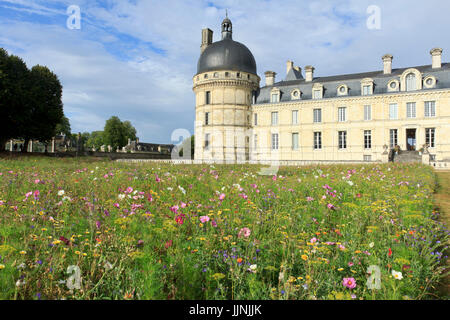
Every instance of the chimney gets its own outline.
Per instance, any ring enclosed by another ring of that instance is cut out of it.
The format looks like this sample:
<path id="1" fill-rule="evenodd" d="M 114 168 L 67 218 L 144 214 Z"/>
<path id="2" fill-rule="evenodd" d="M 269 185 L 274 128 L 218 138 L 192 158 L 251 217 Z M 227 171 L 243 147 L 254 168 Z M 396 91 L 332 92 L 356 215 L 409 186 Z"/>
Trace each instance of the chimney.
<path id="1" fill-rule="evenodd" d="M 430 53 L 432 56 L 432 67 L 433 69 L 437 69 L 442 67 L 442 51 L 444 51 L 440 48 L 435 48 L 431 50 Z"/>
<path id="2" fill-rule="evenodd" d="M 213 41 L 213 31 L 208 28 L 204 29 L 202 29 L 202 37 L 201 50 L 201 54 Z"/>
<path id="3" fill-rule="evenodd" d="M 266 82 L 266 86 L 273 86 L 275 82 L 275 79 L 276 73 L 272 71 L 267 71 L 266 73 L 265 71 Z"/>
<path id="4" fill-rule="evenodd" d="M 315 68 L 311 66 L 306 66 L 305 69 L 306 78 L 306 82 L 311 82 L 313 80 L 314 76 L 314 72 Z"/>
<path id="5" fill-rule="evenodd" d="M 393 56 L 389 54 L 385 54 L 382 58 L 384 65 L 384 74 L 391 74 L 392 72 L 392 64 Z"/>
<path id="6" fill-rule="evenodd" d="M 294 65 L 293 61 L 288 60 L 287 63 L 287 69 L 286 74 L 288 74 L 290 70 L 294 67 Z"/>

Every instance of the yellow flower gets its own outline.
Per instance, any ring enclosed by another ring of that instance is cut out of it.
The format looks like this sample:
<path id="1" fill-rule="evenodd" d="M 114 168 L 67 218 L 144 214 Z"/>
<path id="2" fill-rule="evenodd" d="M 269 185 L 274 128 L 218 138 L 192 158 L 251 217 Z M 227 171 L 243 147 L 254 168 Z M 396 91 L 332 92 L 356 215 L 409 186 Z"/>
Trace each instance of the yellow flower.
<path id="1" fill-rule="evenodd" d="M 4 269 L 5 267 L 5 265 L 4 264 L 0 264 L 0 270 Z"/>
<path id="2" fill-rule="evenodd" d="M 80 251 L 75 251 L 75 254 L 80 255 Z"/>
<path id="3" fill-rule="evenodd" d="M 301 256 L 301 258 L 305 261 L 309 260 L 308 259 L 308 256 L 304 254 L 304 255 Z"/>
<path id="4" fill-rule="evenodd" d="M 345 270 L 343 269 L 345 268 L 339 268 L 336 270 L 341 271 Z"/>
<path id="5" fill-rule="evenodd" d="M 21 256 L 22 255 L 25 255 L 26 253 L 26 251 L 22 251 L 24 250 L 20 251 Z"/>

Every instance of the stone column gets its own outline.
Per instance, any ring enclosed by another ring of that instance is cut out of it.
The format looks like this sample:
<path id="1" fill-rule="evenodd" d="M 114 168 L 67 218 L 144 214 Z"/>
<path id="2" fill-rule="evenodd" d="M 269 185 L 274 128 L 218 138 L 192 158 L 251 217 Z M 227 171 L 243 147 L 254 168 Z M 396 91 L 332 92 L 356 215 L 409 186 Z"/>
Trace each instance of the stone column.
<path id="1" fill-rule="evenodd" d="M 50 152 L 55 153 L 55 138 L 53 138 L 52 141 L 52 151 Z"/>
<path id="2" fill-rule="evenodd" d="M 10 150 L 12 153 L 13 149 L 13 141 L 11 138 L 10 143 Z"/>

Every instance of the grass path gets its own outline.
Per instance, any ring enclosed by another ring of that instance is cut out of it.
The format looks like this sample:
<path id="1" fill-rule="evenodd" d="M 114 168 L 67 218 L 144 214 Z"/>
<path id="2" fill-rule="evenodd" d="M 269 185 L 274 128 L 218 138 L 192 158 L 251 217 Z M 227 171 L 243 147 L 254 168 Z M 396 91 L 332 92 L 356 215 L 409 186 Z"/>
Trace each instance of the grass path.
<path id="1" fill-rule="evenodd" d="M 437 179 L 439 186 L 435 195 L 435 201 L 436 207 L 438 207 L 440 211 L 440 218 L 445 224 L 448 229 L 450 226 L 450 171 L 436 171 Z M 450 276 L 447 276 L 445 279 L 441 289 L 441 293 L 448 298 L 450 295 Z M 447 259 L 447 266 L 450 266 L 450 259 Z"/>

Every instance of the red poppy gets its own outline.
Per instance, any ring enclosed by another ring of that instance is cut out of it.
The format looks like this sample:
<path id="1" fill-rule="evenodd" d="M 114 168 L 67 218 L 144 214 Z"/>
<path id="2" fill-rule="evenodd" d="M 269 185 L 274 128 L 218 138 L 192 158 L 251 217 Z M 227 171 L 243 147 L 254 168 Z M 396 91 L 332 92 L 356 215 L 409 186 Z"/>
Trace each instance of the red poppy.
<path id="1" fill-rule="evenodd" d="M 172 246 L 173 242 L 174 241 L 170 240 L 165 243 L 165 248 L 167 249 Z"/>
<path id="2" fill-rule="evenodd" d="M 389 257 L 392 256 L 392 251 L 390 247 L 389 250 L 388 255 Z"/>

